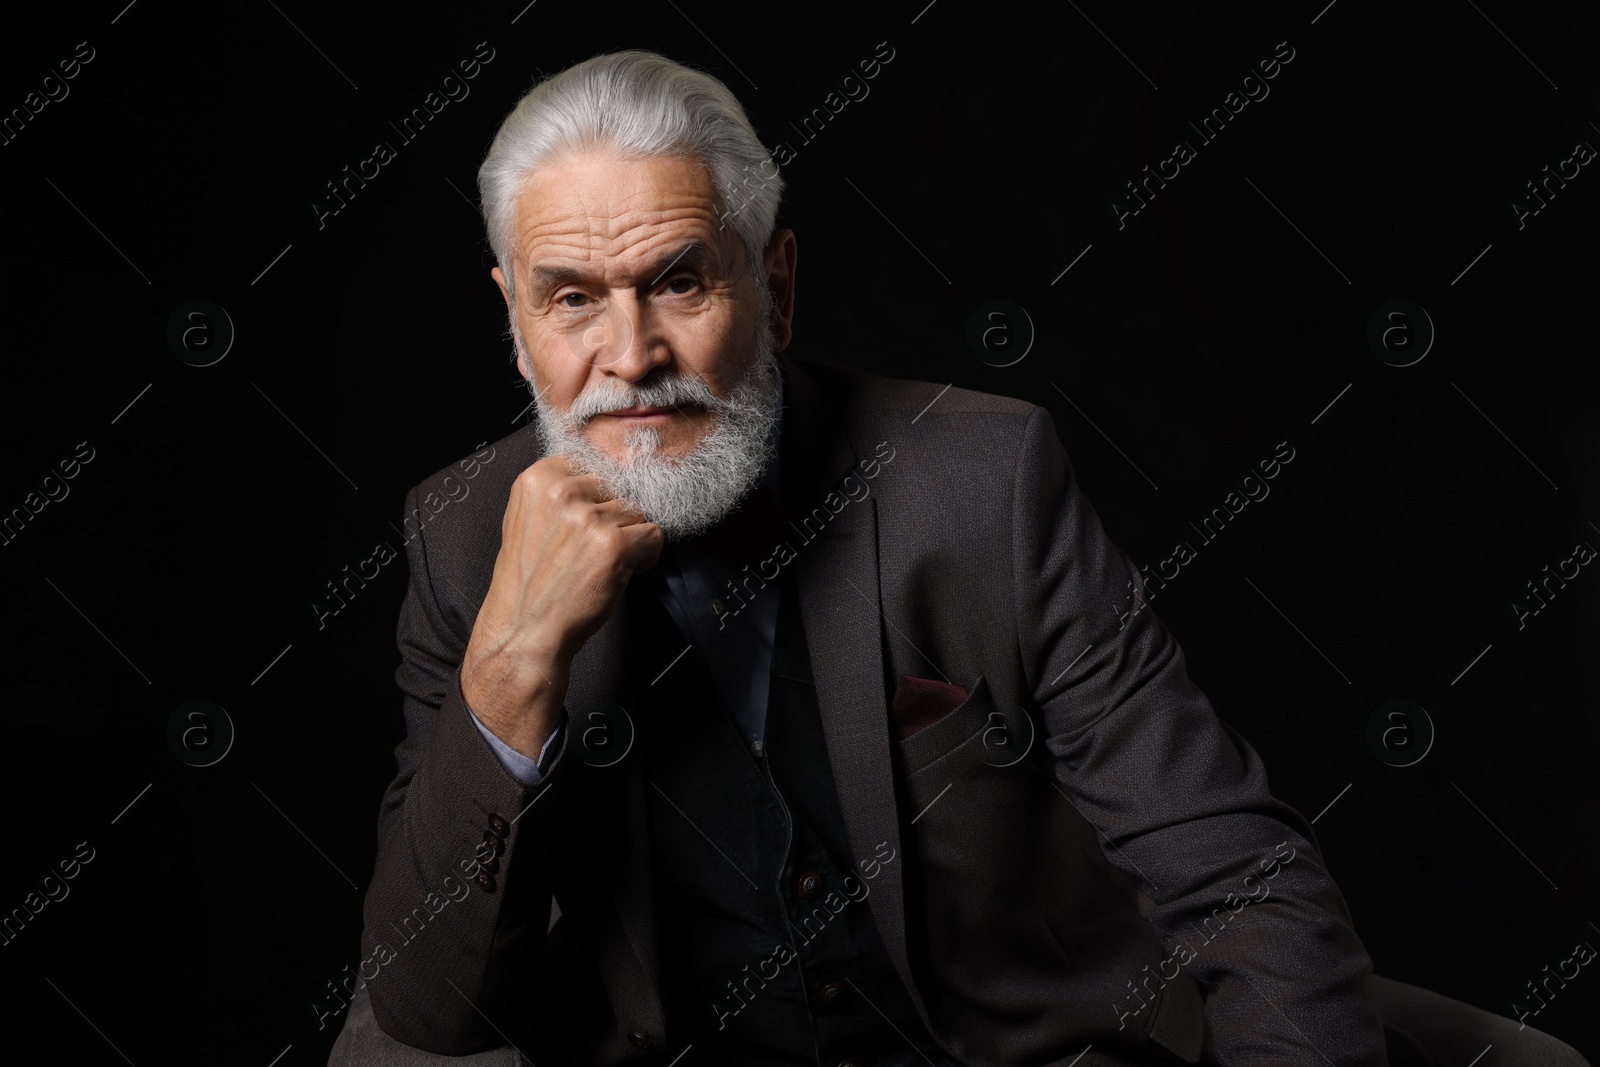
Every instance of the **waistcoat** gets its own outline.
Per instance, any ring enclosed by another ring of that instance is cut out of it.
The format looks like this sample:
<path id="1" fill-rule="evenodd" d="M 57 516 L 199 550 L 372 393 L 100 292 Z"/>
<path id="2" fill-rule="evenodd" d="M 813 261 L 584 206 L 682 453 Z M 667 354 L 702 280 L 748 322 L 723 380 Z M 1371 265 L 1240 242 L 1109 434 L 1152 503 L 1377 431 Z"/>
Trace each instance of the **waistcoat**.
<path id="1" fill-rule="evenodd" d="M 664 1008 L 693 1047 L 697 1063 L 724 1061 L 750 1067 L 953 1064 L 928 1033 L 883 946 L 871 913 L 872 879 L 882 872 L 882 861 L 903 862 L 876 842 L 849 842 L 827 752 L 796 593 L 787 577 L 761 591 L 780 597 L 764 737 L 753 745 L 742 738 L 700 658 L 686 654 L 657 684 L 639 728 L 661 950 Z M 645 633 L 661 637 L 652 662 L 670 659 L 680 631 L 652 596 Z"/>

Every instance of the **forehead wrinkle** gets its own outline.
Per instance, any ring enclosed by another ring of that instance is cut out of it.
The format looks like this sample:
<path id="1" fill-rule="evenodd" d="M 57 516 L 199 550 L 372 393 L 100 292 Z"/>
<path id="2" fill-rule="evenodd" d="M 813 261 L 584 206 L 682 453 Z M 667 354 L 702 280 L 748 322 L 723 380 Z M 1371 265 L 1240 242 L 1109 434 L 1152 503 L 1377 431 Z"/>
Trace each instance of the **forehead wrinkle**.
<path id="1" fill-rule="evenodd" d="M 589 181 L 583 167 L 568 170 L 559 165 L 542 181 L 536 178 L 526 186 L 518 200 L 518 260 L 521 265 L 575 266 L 596 261 L 634 266 L 650 259 L 660 247 L 698 240 L 721 255 L 722 249 L 714 231 L 715 197 L 704 172 L 658 171 L 648 174 L 630 173 L 623 181 L 609 185 Z"/>
<path id="2" fill-rule="evenodd" d="M 682 245 L 699 244 L 704 250 L 704 256 L 720 266 L 721 250 L 711 229 L 692 224 L 699 217 L 710 218 L 710 214 L 695 208 L 668 208 L 647 213 L 647 217 L 632 220 L 598 219 L 591 215 L 552 221 L 532 227 L 526 234 L 524 264 L 530 269 L 537 267 L 563 268 L 600 264 L 605 273 L 619 282 L 638 282 L 641 274 L 651 273 L 650 281 L 659 270 L 657 262 L 663 250 L 677 251 Z M 601 234 L 593 224 L 598 221 L 611 223 L 612 234 Z"/>

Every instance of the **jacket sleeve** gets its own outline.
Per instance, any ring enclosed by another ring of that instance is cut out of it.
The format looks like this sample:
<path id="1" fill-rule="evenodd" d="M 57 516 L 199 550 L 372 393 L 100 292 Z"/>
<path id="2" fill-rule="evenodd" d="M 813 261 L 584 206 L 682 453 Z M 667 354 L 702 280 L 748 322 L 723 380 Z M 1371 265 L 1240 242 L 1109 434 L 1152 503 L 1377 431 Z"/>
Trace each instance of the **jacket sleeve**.
<path id="1" fill-rule="evenodd" d="M 1047 410 L 1038 408 L 1026 424 L 1014 488 L 1013 543 L 1018 634 L 1029 686 L 1042 713 L 1056 779 L 1098 831 L 1106 858 L 1144 885 L 1139 901 L 1174 962 L 1206 990 L 1206 1019 L 1222 1061 L 1234 1066 L 1306 1063 L 1382 1065 L 1387 1059 L 1381 1023 L 1367 992 L 1372 966 L 1340 894 L 1315 847 L 1312 829 L 1298 812 L 1270 795 L 1264 764 L 1250 745 L 1223 724 L 1186 671 L 1183 651 L 1145 603 L 1139 570 L 1110 541 L 1074 476 Z"/>
<path id="2" fill-rule="evenodd" d="M 379 848 L 372 881 L 364 901 L 361 976 L 368 985 L 375 1017 L 385 1033 L 407 1045 L 438 1054 L 460 1055 L 507 1043 L 501 1031 L 510 1010 L 499 998 L 512 984 L 509 976 L 537 970 L 548 927 L 552 886 L 550 868 L 534 858 L 548 856 L 559 807 L 567 731 L 563 730 L 539 787 L 525 787 L 508 772 L 477 727 L 460 689 L 458 670 L 469 635 L 450 627 L 433 592 L 425 533 L 419 530 L 406 545 L 411 580 L 396 629 L 401 662 L 396 672 L 408 732 L 396 751 L 398 770 L 383 799 L 379 819 Z M 415 489 L 406 502 L 409 512 L 415 503 Z"/>

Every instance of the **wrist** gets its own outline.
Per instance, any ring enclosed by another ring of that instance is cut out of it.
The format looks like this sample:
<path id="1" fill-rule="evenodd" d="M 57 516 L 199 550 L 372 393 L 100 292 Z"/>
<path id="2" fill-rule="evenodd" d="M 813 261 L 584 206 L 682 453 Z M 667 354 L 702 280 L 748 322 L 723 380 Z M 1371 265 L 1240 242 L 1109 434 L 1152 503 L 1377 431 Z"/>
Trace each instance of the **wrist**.
<path id="1" fill-rule="evenodd" d="M 503 656 L 465 659 L 458 673 L 460 690 L 468 709 L 485 728 L 524 756 L 535 759 L 559 722 L 567 687 L 567 666 L 555 659 L 541 663 L 529 657 Z"/>

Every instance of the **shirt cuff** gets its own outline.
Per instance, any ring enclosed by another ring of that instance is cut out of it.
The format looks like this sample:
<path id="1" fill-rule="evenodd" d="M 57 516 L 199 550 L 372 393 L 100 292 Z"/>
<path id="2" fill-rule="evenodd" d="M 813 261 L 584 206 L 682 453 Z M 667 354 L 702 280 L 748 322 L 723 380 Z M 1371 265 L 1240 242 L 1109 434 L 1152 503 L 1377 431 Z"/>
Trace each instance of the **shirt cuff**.
<path id="1" fill-rule="evenodd" d="M 469 714 L 474 725 L 493 749 L 503 766 L 519 782 L 528 788 L 539 785 L 548 769 L 548 760 L 553 747 L 557 747 L 566 720 L 564 715 L 541 749 L 538 760 L 531 759 L 508 745 L 486 727 L 469 708 Z"/>

